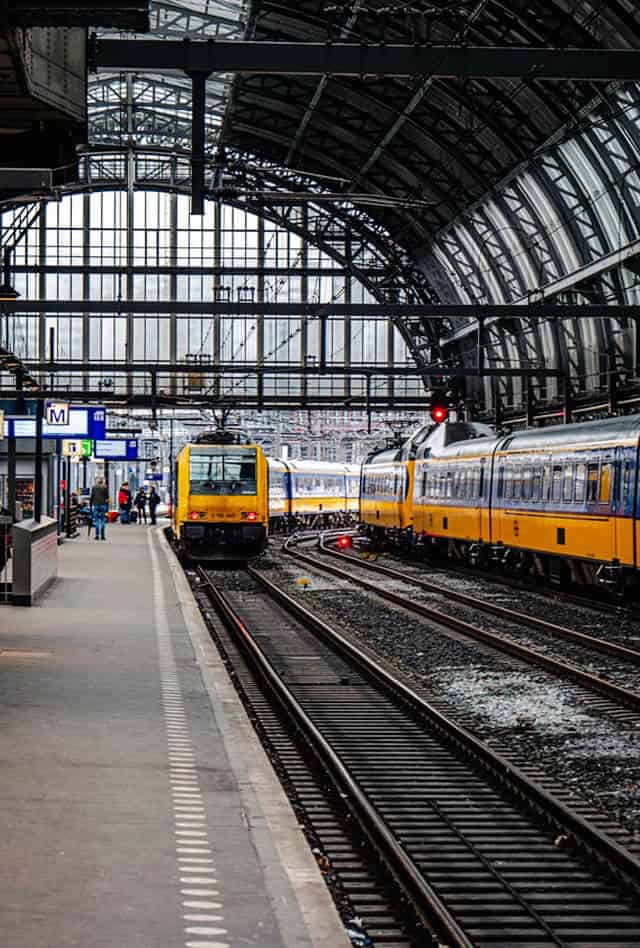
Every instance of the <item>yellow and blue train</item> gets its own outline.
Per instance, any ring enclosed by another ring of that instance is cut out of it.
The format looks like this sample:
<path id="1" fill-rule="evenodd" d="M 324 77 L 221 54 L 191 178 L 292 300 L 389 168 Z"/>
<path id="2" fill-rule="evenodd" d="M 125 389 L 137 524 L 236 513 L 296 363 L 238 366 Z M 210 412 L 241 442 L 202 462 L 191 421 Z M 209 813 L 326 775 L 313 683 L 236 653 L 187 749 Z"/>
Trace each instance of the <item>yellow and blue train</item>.
<path id="1" fill-rule="evenodd" d="M 246 560 L 262 554 L 266 547 L 270 530 L 291 530 L 305 525 L 326 526 L 345 523 L 347 518 L 356 518 L 358 510 L 360 466 L 301 460 L 278 461 L 267 457 L 260 445 L 232 443 L 226 432 L 203 433 L 193 444 L 185 445 L 177 456 L 175 473 L 176 499 L 173 515 L 174 535 L 180 552 L 186 558 L 198 561 Z"/>
<path id="2" fill-rule="evenodd" d="M 268 530 L 268 470 L 266 457 L 260 445 L 230 443 L 223 433 L 203 433 L 193 444 L 184 445 L 176 458 L 175 471 L 176 499 L 173 512 L 174 535 L 180 552 L 187 558 L 205 561 L 231 559 L 245 560 L 258 555 L 266 549 Z"/>
<path id="3" fill-rule="evenodd" d="M 526 430 L 499 436 L 486 426 L 459 422 L 446 423 L 394 452 L 381 452 L 368 458 L 362 471 L 361 518 L 371 535 L 428 553 L 441 553 L 482 566 L 498 565 L 510 571 L 544 577 L 557 584 L 568 581 L 582 585 L 604 585 L 621 592 L 637 584 L 640 566 L 640 497 L 638 489 L 640 446 L 640 416 L 626 416 L 578 424 Z"/>
<path id="4" fill-rule="evenodd" d="M 344 524 L 350 518 L 357 518 L 359 504 L 360 466 L 339 463 L 308 460 L 279 460 L 269 458 L 268 462 L 269 470 L 269 508 L 270 524 L 273 529 L 289 529 L 305 526 L 325 527 Z"/>

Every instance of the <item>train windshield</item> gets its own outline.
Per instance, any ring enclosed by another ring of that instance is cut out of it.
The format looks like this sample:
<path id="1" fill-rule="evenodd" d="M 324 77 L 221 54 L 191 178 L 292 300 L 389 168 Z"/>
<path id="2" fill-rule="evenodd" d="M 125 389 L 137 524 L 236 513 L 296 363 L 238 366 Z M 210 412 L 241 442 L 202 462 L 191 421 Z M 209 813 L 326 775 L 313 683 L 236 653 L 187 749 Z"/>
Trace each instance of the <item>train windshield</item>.
<path id="1" fill-rule="evenodd" d="M 190 451 L 190 494 L 242 495 L 256 495 L 256 470 L 257 462 L 255 449 L 197 447 L 192 447 Z"/>

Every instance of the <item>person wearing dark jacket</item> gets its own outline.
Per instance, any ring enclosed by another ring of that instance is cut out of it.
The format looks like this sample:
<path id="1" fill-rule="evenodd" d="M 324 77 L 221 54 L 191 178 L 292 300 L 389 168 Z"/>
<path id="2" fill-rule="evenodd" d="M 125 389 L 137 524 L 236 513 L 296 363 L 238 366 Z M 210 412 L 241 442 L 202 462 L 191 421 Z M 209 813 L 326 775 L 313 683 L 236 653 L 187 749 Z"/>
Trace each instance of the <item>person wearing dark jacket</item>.
<path id="1" fill-rule="evenodd" d="M 143 487 L 140 487 L 134 499 L 134 504 L 137 510 L 138 518 L 138 523 L 142 523 L 143 517 L 145 525 L 147 522 L 146 508 L 147 500 L 145 491 Z"/>
<path id="2" fill-rule="evenodd" d="M 95 483 L 91 490 L 90 497 L 90 505 L 93 516 L 93 522 L 95 530 L 95 540 L 105 540 L 105 533 L 106 515 L 108 507 L 108 490 L 103 478 L 97 478 Z"/>
<path id="3" fill-rule="evenodd" d="M 151 486 L 148 498 L 149 509 L 151 526 L 156 524 L 156 509 L 160 501 L 160 497 L 155 489 L 155 487 Z"/>

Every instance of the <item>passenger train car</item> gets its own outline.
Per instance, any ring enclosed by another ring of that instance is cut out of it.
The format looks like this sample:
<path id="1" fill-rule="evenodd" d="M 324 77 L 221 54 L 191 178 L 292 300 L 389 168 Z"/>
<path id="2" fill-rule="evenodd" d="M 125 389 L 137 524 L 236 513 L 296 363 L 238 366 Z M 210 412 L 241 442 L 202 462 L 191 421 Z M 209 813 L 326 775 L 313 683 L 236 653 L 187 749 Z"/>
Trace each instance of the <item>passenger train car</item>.
<path id="1" fill-rule="evenodd" d="M 619 592 L 638 585 L 639 565 L 640 498 L 638 488 L 638 468 L 640 452 L 640 415 L 578 424 L 527 430 L 498 436 L 485 426 L 453 422 L 439 426 L 412 452 L 416 458 L 412 462 L 403 447 L 404 460 L 372 457 L 363 468 L 361 518 L 370 534 L 379 538 L 381 528 L 385 536 L 428 553 L 437 551 L 481 565 L 497 564 L 509 570 L 543 576 L 558 584 L 566 579 L 582 585 L 603 584 Z M 390 481 L 390 473 L 404 485 L 414 482 L 403 505 L 398 480 Z M 381 472 L 387 479 L 383 491 L 373 490 Z M 404 482 L 400 476 L 398 465 L 406 470 Z"/>
<path id="2" fill-rule="evenodd" d="M 268 481 L 267 460 L 260 446 L 215 442 L 222 435 L 216 433 L 200 436 L 196 443 L 184 446 L 176 458 L 175 482 L 177 495 L 174 512 L 174 533 L 180 552 L 193 560 L 211 561 L 229 559 L 247 559 L 260 554 L 266 548 L 268 531 Z"/>
<path id="3" fill-rule="evenodd" d="M 270 523 L 274 529 L 303 525 L 326 526 L 345 522 L 346 518 L 358 516 L 360 466 L 308 460 L 282 460 L 269 459 L 269 509 Z"/>

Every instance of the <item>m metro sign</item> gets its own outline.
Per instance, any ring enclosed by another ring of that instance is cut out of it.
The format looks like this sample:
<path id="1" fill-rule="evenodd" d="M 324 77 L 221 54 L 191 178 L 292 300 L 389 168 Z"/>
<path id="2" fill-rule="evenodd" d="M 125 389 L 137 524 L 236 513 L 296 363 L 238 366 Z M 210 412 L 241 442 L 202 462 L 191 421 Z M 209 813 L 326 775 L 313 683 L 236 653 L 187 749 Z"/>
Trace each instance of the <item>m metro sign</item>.
<path id="1" fill-rule="evenodd" d="M 70 407 L 68 403 L 54 402 L 48 402 L 46 405 L 45 417 L 47 425 L 54 426 L 68 426 L 70 418 Z"/>

